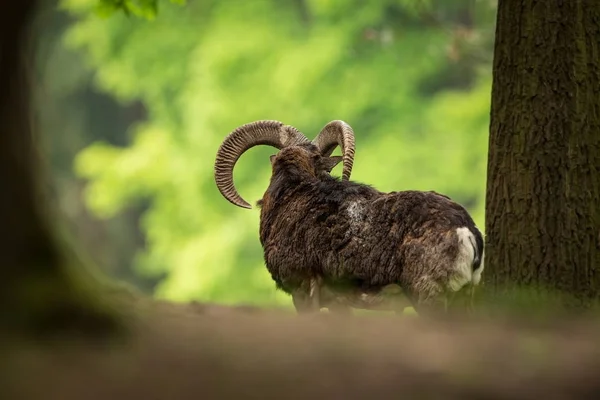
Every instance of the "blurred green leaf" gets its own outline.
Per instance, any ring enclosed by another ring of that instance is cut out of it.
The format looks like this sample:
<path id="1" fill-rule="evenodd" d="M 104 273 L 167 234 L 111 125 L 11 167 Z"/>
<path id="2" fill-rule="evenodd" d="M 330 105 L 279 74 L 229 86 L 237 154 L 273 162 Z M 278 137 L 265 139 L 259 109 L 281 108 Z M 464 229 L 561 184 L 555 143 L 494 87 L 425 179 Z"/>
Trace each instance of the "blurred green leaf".
<path id="1" fill-rule="evenodd" d="M 105 18 L 114 14 L 115 12 L 120 11 L 124 12 L 128 16 L 132 14 L 141 17 L 148 19 L 154 19 L 158 13 L 158 8 L 159 0 L 98 0 L 98 2 L 95 10 L 98 15 Z M 187 0 L 170 0 L 170 2 L 180 5 L 185 5 Z"/>

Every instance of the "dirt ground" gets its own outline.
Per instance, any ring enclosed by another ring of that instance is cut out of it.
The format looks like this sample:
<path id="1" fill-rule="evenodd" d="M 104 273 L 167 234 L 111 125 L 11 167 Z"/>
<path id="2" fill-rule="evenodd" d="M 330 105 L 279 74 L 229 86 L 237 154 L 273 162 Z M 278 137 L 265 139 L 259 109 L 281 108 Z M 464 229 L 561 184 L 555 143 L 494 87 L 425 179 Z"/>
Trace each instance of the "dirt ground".
<path id="1" fill-rule="evenodd" d="M 378 398 L 443 399 L 571 399 L 596 398 L 600 393 L 600 354 L 598 343 L 599 325 L 588 321 L 577 321 L 532 324 L 498 321 L 494 323 L 459 320 L 434 322 L 412 317 L 337 317 L 325 314 L 311 317 L 300 317 L 288 312 L 194 304 L 175 304 L 138 300 L 123 305 L 131 335 L 117 340 L 103 341 L 64 338 L 46 342 L 40 341 L 28 342 L 7 337 L 0 366 L 4 382 L 0 383 L 0 398 L 29 400 L 212 399 L 238 398 L 261 399 L 303 399 L 313 397 L 355 399 Z"/>

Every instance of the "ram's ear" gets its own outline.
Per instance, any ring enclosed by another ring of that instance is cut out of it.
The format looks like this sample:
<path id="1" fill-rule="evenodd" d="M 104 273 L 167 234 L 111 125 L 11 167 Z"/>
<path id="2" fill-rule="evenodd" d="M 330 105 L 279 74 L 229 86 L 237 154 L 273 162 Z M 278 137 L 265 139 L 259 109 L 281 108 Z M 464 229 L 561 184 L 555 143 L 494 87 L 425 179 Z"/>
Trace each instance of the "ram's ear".
<path id="1" fill-rule="evenodd" d="M 273 163 L 276 155 L 271 155 L 270 158 L 270 162 L 272 166 Z"/>
<path id="2" fill-rule="evenodd" d="M 343 160 L 343 156 L 333 156 L 329 157 L 324 157 L 321 159 L 323 168 L 329 173 L 333 168 Z"/>

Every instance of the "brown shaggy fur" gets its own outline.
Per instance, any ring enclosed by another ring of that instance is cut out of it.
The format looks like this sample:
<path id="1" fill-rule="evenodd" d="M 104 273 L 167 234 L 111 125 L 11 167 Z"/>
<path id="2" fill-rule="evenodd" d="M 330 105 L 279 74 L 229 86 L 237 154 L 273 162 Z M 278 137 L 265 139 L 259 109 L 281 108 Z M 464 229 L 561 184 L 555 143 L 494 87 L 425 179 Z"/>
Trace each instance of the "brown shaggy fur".
<path id="1" fill-rule="evenodd" d="M 258 204 L 261 208 L 260 236 L 267 268 L 279 289 L 291 294 L 298 311 L 310 296 L 311 280 L 321 280 L 329 292 L 321 303 L 331 302 L 335 297 L 346 298 L 345 304 L 360 308 L 371 308 L 366 304 L 360 305 L 360 297 L 376 296 L 371 299 L 377 304 L 377 294 L 391 285 L 399 285 L 418 311 L 435 306 L 448 289 L 447 284 L 456 272 L 454 267 L 459 248 L 456 228 L 467 227 L 475 236 L 473 271 L 479 268 L 483 251 L 483 238 L 465 209 L 445 196 L 432 192 L 410 191 L 383 193 L 367 185 L 337 179 L 327 173 L 337 161 L 320 156 L 316 147 L 310 144 L 283 148 L 272 160 L 273 171 L 270 184 L 263 198 Z"/>

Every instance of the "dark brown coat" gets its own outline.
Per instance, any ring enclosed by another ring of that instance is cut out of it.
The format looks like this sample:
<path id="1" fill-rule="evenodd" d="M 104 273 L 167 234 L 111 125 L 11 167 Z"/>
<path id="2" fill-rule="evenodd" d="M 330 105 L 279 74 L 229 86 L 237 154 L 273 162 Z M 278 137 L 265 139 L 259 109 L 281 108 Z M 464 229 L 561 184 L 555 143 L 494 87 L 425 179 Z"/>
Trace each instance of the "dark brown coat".
<path id="1" fill-rule="evenodd" d="M 260 235 L 266 265 L 278 288 L 288 293 L 309 290 L 309 281 L 319 276 L 327 286 L 339 290 L 347 289 L 367 293 L 375 293 L 390 284 L 398 284 L 415 305 L 432 303 L 448 290 L 453 291 L 478 279 L 473 272 L 482 268 L 483 238 L 465 209 L 445 196 L 432 192 L 410 191 L 383 193 L 367 185 L 337 179 L 324 172 L 332 168 L 311 144 L 286 148 L 272 158 L 273 171 L 269 187 L 259 203 L 261 210 Z M 457 260 L 465 248 L 460 245 L 458 228 L 465 228 L 472 247 L 467 276 L 457 265 Z"/>

